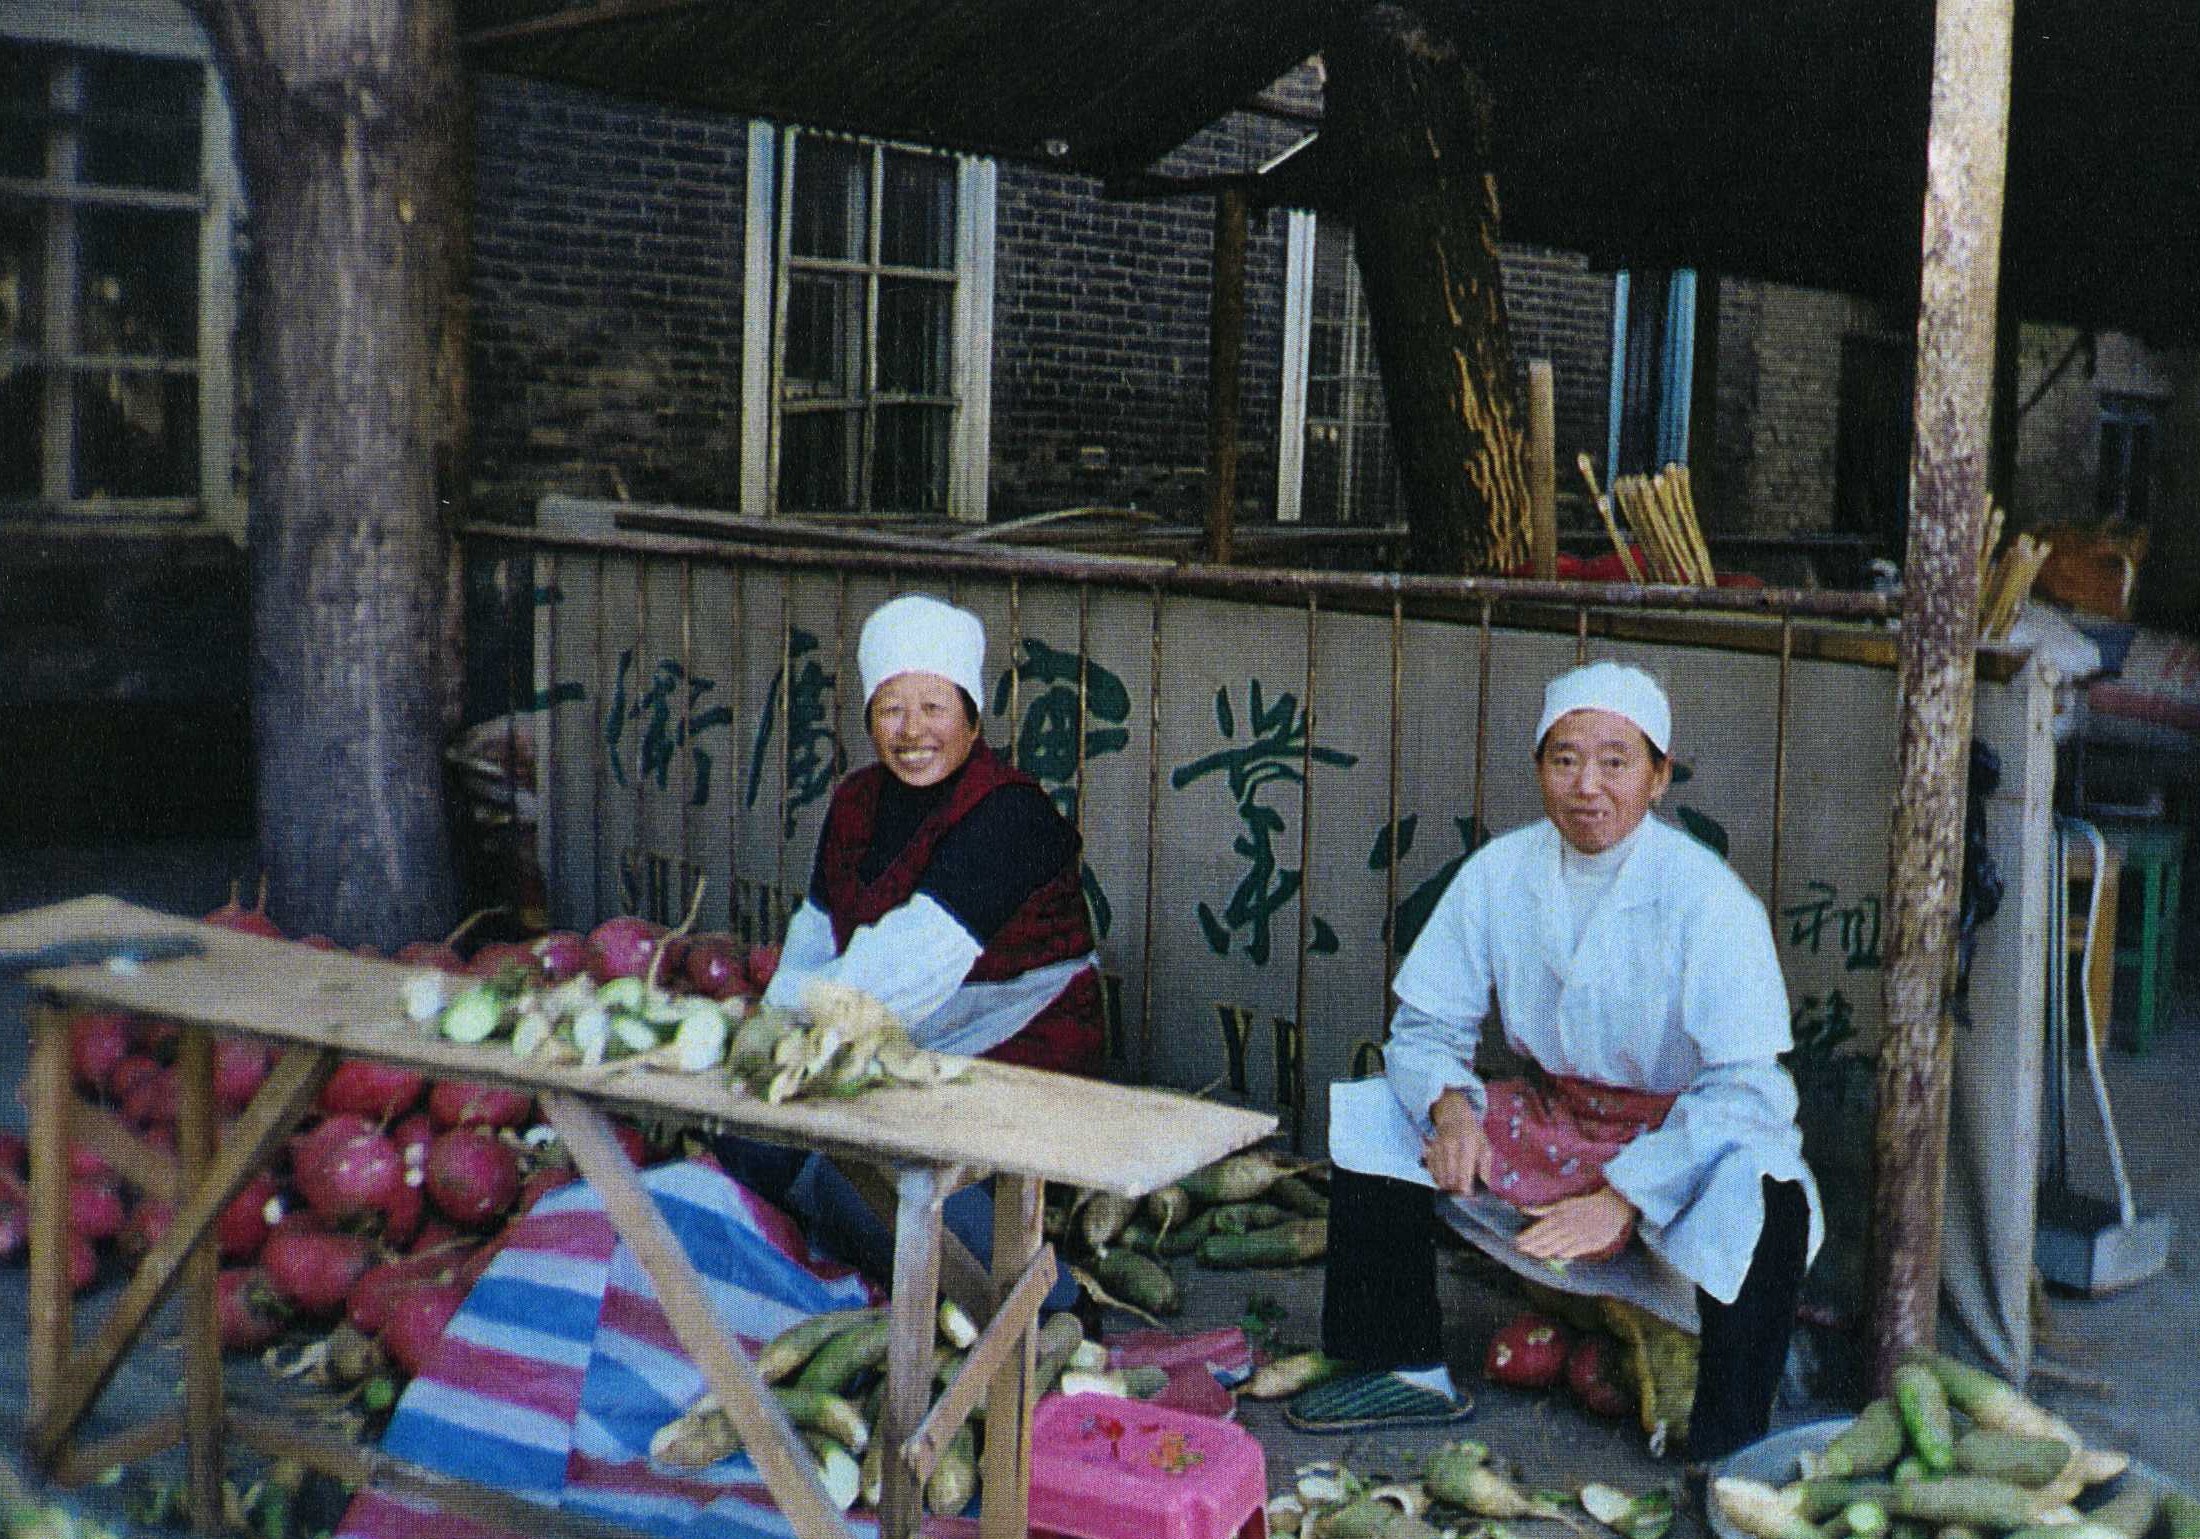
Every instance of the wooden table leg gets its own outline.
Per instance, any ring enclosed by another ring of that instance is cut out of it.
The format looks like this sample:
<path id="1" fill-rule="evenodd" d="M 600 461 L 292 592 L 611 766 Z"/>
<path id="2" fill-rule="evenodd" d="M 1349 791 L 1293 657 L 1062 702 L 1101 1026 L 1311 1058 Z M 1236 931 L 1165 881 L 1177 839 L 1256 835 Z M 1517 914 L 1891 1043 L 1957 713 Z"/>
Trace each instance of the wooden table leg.
<path id="1" fill-rule="evenodd" d="M 29 1118 L 28 1420 L 34 1424 L 49 1411 L 57 1395 L 73 1341 L 73 1307 L 68 1275 L 67 1191 L 69 1178 L 68 1128 L 71 1093 L 67 1027 L 60 1010 L 42 1000 L 30 1010 L 31 1049 L 24 1089 Z"/>
<path id="2" fill-rule="evenodd" d="M 183 1398 L 187 1448 L 187 1493 L 193 1527 L 202 1534 L 219 1533 L 223 1523 L 222 1480 L 223 1379 L 217 1297 L 219 1254 L 210 1234 L 202 1236 L 183 1262 L 182 1337 L 184 1356 Z M 214 1038 L 205 1028 L 186 1028 L 178 1055 L 179 1084 L 177 1150 L 184 1190 L 196 1191 L 212 1170 L 216 1147 L 217 1110 L 214 1095 Z"/>
<path id="3" fill-rule="evenodd" d="M 897 1174 L 897 1207 L 886 1390 L 875 1435 L 884 1441 L 883 1482 L 879 1514 L 882 1539 L 914 1539 L 923 1523 L 923 1483 L 901 1451 L 924 1417 L 930 1401 L 931 1357 L 936 1330 L 942 1213 L 948 1172 L 937 1166 L 904 1166 Z"/>
<path id="4" fill-rule="evenodd" d="M 980 1539 L 1026 1539 L 1031 1464 L 1031 1392 L 1035 1366 L 1037 1314 L 1019 1333 L 1019 1343 L 993 1379 L 988 1390 L 987 1436 L 983 1459 L 983 1504 L 980 1521 Z M 1002 1297 L 1012 1288 L 1043 1243 L 1041 1220 L 1043 1181 L 1000 1174 L 995 1177 L 992 1272 Z"/>

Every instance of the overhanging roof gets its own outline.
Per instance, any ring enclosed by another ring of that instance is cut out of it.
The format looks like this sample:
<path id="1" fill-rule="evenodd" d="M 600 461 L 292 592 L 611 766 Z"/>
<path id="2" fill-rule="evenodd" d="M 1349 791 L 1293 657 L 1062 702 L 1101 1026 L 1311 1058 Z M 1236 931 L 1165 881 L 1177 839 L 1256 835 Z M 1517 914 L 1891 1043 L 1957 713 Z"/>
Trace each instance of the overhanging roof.
<path id="1" fill-rule="evenodd" d="M 1499 183 L 1507 237 L 1576 249 L 1611 263 L 1680 265 L 1915 302 L 1933 25 L 1929 0 L 1426 0 L 1447 19 L 1496 98 Z M 1342 7 L 1334 0 L 629 0 L 576 8 L 552 0 L 460 0 L 473 65 L 719 110 L 900 138 L 1117 177 L 1144 168 L 1322 47 Z M 2009 292 L 2019 314 L 2176 340 L 2200 338 L 2200 112 L 2188 104 L 2200 75 L 2200 6 L 2185 0 L 2018 0 L 2006 239 Z M 1313 153 L 1292 161 L 1278 199 L 1341 208 L 1350 200 Z"/>

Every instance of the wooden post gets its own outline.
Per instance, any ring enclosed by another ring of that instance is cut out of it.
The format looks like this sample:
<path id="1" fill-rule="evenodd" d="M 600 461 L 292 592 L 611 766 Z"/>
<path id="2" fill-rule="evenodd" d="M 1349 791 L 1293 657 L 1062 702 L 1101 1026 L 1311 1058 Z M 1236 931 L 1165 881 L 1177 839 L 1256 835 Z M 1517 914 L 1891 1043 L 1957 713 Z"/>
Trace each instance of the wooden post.
<path id="1" fill-rule="evenodd" d="M 1555 392 L 1553 368 L 1549 359 L 1529 359 L 1527 366 L 1527 434 L 1526 453 L 1532 575 L 1539 580 L 1554 580 L 1557 574 L 1555 438 Z"/>
<path id="2" fill-rule="evenodd" d="M 1985 497 L 1997 270 L 2006 162 L 2013 0 L 1938 0 L 1928 149 L 1910 515 L 1899 648 L 1900 709 L 1897 790 L 1888 885 L 1889 940 L 1884 985 L 1887 1031 L 1879 1063 L 1870 1275 L 1872 1377 L 1884 1387 L 1905 1348 L 1934 1341 L 1953 1042 L 1945 1008 L 1959 889 L 1968 753 L 1972 725 L 1978 590 L 1977 544 Z"/>
<path id="3" fill-rule="evenodd" d="M 223 1525 L 222 1474 L 223 1379 L 217 1293 L 220 1255 L 210 1237 L 203 1236 L 183 1260 L 182 1318 L 184 1415 L 187 1440 L 187 1494 L 193 1528 L 203 1534 L 216 1534 Z M 210 1174 L 216 1154 L 217 1118 L 214 1091 L 214 1041 L 212 1032 L 197 1026 L 186 1028 L 178 1052 L 179 1087 L 177 1149 L 185 1189 L 194 1191 Z"/>
<path id="4" fill-rule="evenodd" d="M 1028 1507 L 1031 1467 L 1030 1397 L 1035 1366 L 1035 1331 L 1029 1323 L 1019 1329 L 1017 1344 L 988 1388 L 988 1434 L 983 1456 L 983 1489 L 987 1496 L 981 1511 L 980 1539 L 1022 1539 L 1028 1531 Z M 1000 1297 L 1005 1301 L 1030 1261 L 1044 1244 L 1041 1213 L 1043 1182 L 1002 1174 L 995 1181 L 992 1269 Z"/>
<path id="5" fill-rule="evenodd" d="M 896 1231 L 885 1392 L 874 1436 L 884 1441 L 883 1480 L 878 1516 L 882 1539 L 913 1539 L 924 1525 L 923 1483 L 903 1450 L 925 1416 L 930 1400 L 930 1356 L 935 1335 L 941 1206 L 950 1187 L 939 1167 L 921 1165 L 904 1167 L 897 1175 Z"/>
<path id="6" fill-rule="evenodd" d="M 69 1106 L 71 1099 L 68 1032 L 62 1015 L 42 999 L 30 1011 L 31 1049 L 24 1089 L 29 1121 L 29 1173 L 27 1422 L 36 1423 L 49 1412 L 58 1394 L 73 1342 L 73 1309 L 68 1277 Z"/>
<path id="7" fill-rule="evenodd" d="M 1249 207 L 1248 194 L 1232 187 L 1216 195 L 1210 318 L 1209 436 L 1209 499 L 1207 515 L 1207 559 L 1218 564 L 1230 564 L 1233 555 L 1240 431 L 1241 366 L 1244 328 L 1245 270 Z"/>

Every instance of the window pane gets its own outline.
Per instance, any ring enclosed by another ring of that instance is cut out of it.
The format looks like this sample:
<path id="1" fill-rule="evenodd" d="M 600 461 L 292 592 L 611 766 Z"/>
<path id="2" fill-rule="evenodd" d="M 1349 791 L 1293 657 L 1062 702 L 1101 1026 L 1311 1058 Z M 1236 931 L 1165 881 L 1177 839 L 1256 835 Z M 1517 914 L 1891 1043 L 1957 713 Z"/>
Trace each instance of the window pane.
<path id="1" fill-rule="evenodd" d="M 793 255 L 838 260 L 859 260 L 867 254 L 869 153 L 864 147 L 842 141 L 805 135 L 799 139 L 795 152 L 789 249 Z"/>
<path id="2" fill-rule="evenodd" d="M 0 197 L 0 347 L 36 348 L 40 345 L 43 325 L 42 286 L 40 282 L 43 224 L 36 205 Z"/>
<path id="3" fill-rule="evenodd" d="M 780 470 L 779 505 L 785 511 L 851 511 L 857 506 L 854 472 L 860 456 L 861 417 L 859 412 L 812 411 L 783 413 Z"/>
<path id="4" fill-rule="evenodd" d="M 197 430 L 197 381 L 191 377 L 118 371 L 78 376 L 76 395 L 78 463 L 76 495 L 83 497 L 188 497 L 196 494 Z"/>
<path id="5" fill-rule="evenodd" d="M 938 407 L 897 406 L 878 409 L 874 453 L 872 511 L 935 514 L 947 510 L 947 454 L 949 411 Z"/>
<path id="6" fill-rule="evenodd" d="M 890 152 L 886 155 L 881 255 L 884 264 L 951 270 L 954 264 L 955 185 L 952 162 L 938 156 L 917 156 Z"/>
<path id="7" fill-rule="evenodd" d="M 798 272 L 790 275 L 782 392 L 787 399 L 850 398 L 856 394 L 862 378 L 863 352 L 862 280 L 858 276 Z"/>
<path id="8" fill-rule="evenodd" d="M 85 353 L 141 355 L 187 358 L 195 355 L 197 336 L 197 215 L 85 208 L 78 211 L 80 288 L 79 347 Z"/>
<path id="9" fill-rule="evenodd" d="M 18 362 L 0 374 L 0 499 L 29 499 L 37 497 L 39 485 L 41 401 L 40 376 L 27 362 Z"/>
<path id="10" fill-rule="evenodd" d="M 0 49 L 0 176 L 38 179 L 45 174 L 44 127 L 51 56 L 45 52 L 11 45 Z"/>
<path id="11" fill-rule="evenodd" d="M 176 191 L 196 190 L 200 184 L 201 68 L 193 63 L 106 54 L 84 55 L 85 112 L 83 178 L 98 185 L 147 187 Z"/>
<path id="12" fill-rule="evenodd" d="M 947 394 L 949 387 L 951 289 L 936 282 L 905 280 L 881 280 L 879 310 L 879 387 L 884 392 L 935 395 Z"/>

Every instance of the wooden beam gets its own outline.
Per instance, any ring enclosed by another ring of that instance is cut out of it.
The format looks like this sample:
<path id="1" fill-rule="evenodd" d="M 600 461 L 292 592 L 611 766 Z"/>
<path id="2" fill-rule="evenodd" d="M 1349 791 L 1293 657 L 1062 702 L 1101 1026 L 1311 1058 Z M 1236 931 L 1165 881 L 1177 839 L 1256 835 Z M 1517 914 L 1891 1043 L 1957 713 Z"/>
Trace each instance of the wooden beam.
<path id="1" fill-rule="evenodd" d="M 185 1434 L 184 1415 L 179 1411 L 170 1411 L 100 1440 L 67 1450 L 54 1464 L 51 1476 L 58 1485 L 74 1488 L 90 1484 L 114 1471 L 160 1455 L 184 1440 Z"/>
<path id="2" fill-rule="evenodd" d="M 174 1162 L 155 1150 L 111 1112 L 72 1095 L 68 1113 L 70 1139 L 90 1147 L 109 1163 L 123 1179 L 142 1194 L 174 1204 L 179 1186 Z"/>
<path id="3" fill-rule="evenodd" d="M 985 1266 L 953 1232 L 943 1229 L 941 1236 L 940 1275 L 942 1291 L 983 1327 L 990 1321 L 996 1301 L 995 1285 Z M 890 1231 L 894 1228 L 898 1201 L 895 1184 L 875 1165 L 845 1156 L 831 1161 L 882 1224 Z"/>
<path id="4" fill-rule="evenodd" d="M 1555 580 L 1557 573 L 1555 432 L 1555 390 L 1553 368 L 1550 360 L 1539 358 L 1527 361 L 1526 464 L 1530 534 L 1531 575 L 1540 580 Z"/>
<path id="5" fill-rule="evenodd" d="M 981 1462 L 984 1486 L 989 1495 L 980 1512 L 980 1539 L 1023 1539 L 1028 1531 L 1028 1508 L 1032 1469 L 1031 1430 L 1037 1332 L 1028 1321 L 1017 1332 L 1014 1351 L 1006 1356 L 993 1376 L 988 1392 L 988 1435 Z M 1043 1182 L 1003 1174 L 996 1178 L 992 1265 L 1003 1289 L 1026 1261 L 1035 1269 L 1041 1257 L 1053 1260 L 1043 1238 Z M 1022 1279 L 1003 1297 L 1002 1314 L 1017 1307 L 1026 1283 Z"/>
<path id="6" fill-rule="evenodd" d="M 1024 1336 L 1035 1328 L 1038 1312 L 1058 1272 L 1052 1250 L 1046 1249 L 1033 1259 L 980 1338 L 972 1346 L 954 1380 L 902 1447 L 902 1455 L 923 1479 L 928 1477 L 951 1438 L 968 1418 L 990 1380 L 1002 1370 Z"/>
<path id="7" fill-rule="evenodd" d="M 942 1167 L 912 1164 L 898 1172 L 894 1264 L 885 1391 L 874 1436 L 884 1441 L 883 1482 L 879 1510 L 880 1531 L 884 1539 L 913 1539 L 923 1525 L 922 1480 L 902 1452 L 928 1410 L 938 1284 L 942 1204 L 945 1194 Z"/>
<path id="8" fill-rule="evenodd" d="M 42 998 L 30 1010 L 31 1049 L 24 1085 L 24 1099 L 29 1117 L 28 1364 L 27 1418 L 34 1426 L 45 1417 L 58 1395 L 73 1340 L 73 1298 L 68 1275 L 69 1104 L 71 1100 L 68 1028 L 59 1010 Z"/>
<path id="9" fill-rule="evenodd" d="M 1241 386 L 1249 199 L 1241 188 L 1219 190 L 1215 198 L 1209 350 L 1209 495 L 1207 515 L 1207 560 L 1225 566 L 1233 560 L 1239 454 Z"/>
<path id="10" fill-rule="evenodd" d="M 1947 1004 L 1958 899 L 1976 659 L 1979 530 L 1985 503 L 1998 261 L 2006 168 L 2014 0 L 1938 0 L 1927 166 L 1910 517 L 1898 649 L 1900 685 L 1897 792 L 1888 879 L 1889 936 L 1883 985 L 1887 1023 L 1879 1060 L 1869 1285 L 1871 1378 L 1884 1389 L 1905 1350 L 1935 1340 L 1953 1041 Z"/>
<path id="11" fill-rule="evenodd" d="M 181 1309 L 184 1414 L 187 1446 L 186 1493 L 194 1529 L 203 1534 L 217 1533 L 223 1525 L 223 1377 L 217 1292 L 220 1257 L 210 1237 L 203 1237 L 184 1257 Z M 211 1174 L 216 1153 L 218 1116 L 214 1084 L 214 1035 L 207 1028 L 186 1027 L 176 1060 L 179 1080 L 177 1151 L 184 1188 L 197 1192 Z"/>
<path id="12" fill-rule="evenodd" d="M 852 1539 L 853 1532 L 824 1488 L 810 1455 L 748 1357 L 729 1344 L 694 1268 L 601 1114 L 572 1091 L 551 1091 L 541 1097 L 542 1108 L 624 1241 L 649 1277 L 674 1334 L 703 1375 L 788 1521 L 803 1539 Z"/>

